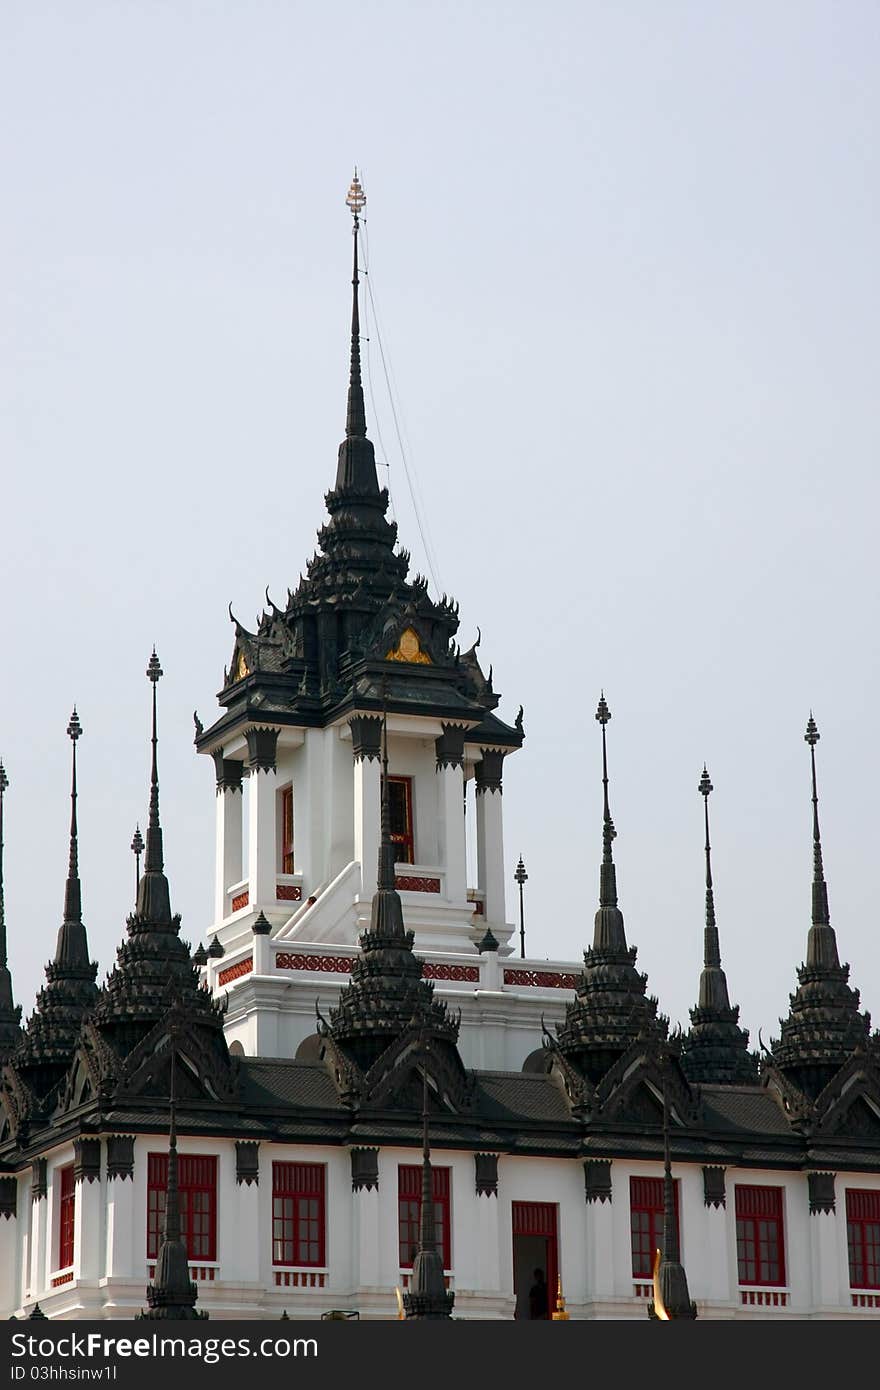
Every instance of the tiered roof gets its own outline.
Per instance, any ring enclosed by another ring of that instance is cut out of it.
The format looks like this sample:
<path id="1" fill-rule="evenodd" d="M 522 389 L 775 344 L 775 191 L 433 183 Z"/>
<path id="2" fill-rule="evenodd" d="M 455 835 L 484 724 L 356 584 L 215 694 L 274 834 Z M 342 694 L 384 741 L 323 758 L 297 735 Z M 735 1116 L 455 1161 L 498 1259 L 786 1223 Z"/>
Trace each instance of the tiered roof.
<path id="1" fill-rule="evenodd" d="M 66 730 L 72 744 L 71 812 L 68 873 L 66 882 L 63 920 L 57 935 L 55 956 L 45 967 L 46 981 L 37 998 L 35 1011 L 28 1020 L 21 1042 L 10 1059 L 13 1070 L 36 1099 L 45 1100 L 68 1071 L 83 1020 L 94 1007 L 98 996 L 96 984 L 97 962 L 90 961 L 86 929 L 82 919 L 82 896 L 78 865 L 76 747 L 83 730 L 75 708 Z"/>
<path id="2" fill-rule="evenodd" d="M 788 1018 L 780 1020 L 781 1038 L 771 1043 L 772 1064 L 810 1100 L 815 1100 L 855 1050 L 866 1049 L 870 1038 L 870 1014 L 859 1010 L 859 991 L 848 986 L 849 964 L 840 964 L 835 931 L 831 926 L 819 828 L 815 752 L 820 735 L 811 712 L 805 735 L 811 755 L 813 827 L 812 923 L 808 933 L 806 960 L 798 969 L 799 988 L 791 995 Z"/>
<path id="3" fill-rule="evenodd" d="M 657 1014 L 657 999 L 646 996 L 647 976 L 634 968 L 638 949 L 627 945 L 623 914 L 618 905 L 616 870 L 611 849 L 616 833 L 609 809 L 606 739 L 606 728 L 611 716 L 603 692 L 596 715 L 602 730 L 603 782 L 603 857 L 600 872 L 600 899 L 595 919 L 593 944 L 584 954 L 584 969 L 577 984 L 575 1000 L 567 1005 L 565 1022 L 557 1028 L 557 1048 L 590 1082 L 597 1083 L 636 1040 L 665 1040 L 669 1020 Z"/>

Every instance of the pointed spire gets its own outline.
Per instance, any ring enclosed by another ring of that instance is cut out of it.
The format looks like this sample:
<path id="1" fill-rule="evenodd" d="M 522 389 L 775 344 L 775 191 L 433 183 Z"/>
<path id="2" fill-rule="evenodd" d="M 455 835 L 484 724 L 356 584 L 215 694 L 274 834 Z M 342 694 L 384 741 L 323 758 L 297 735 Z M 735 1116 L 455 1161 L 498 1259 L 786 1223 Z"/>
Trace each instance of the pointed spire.
<path id="1" fill-rule="evenodd" d="M 704 963 L 700 977 L 697 1007 L 690 1010 L 692 1027 L 683 1039 L 682 1066 L 690 1082 L 754 1084 L 758 1079 L 756 1058 L 748 1049 L 748 1031 L 739 1027 L 739 1007 L 730 1005 L 726 975 L 722 968 L 718 929 L 716 924 L 709 824 L 708 800 L 713 788 L 705 763 L 697 790 L 704 800 L 705 852 L 705 904 Z"/>
<path id="2" fill-rule="evenodd" d="M 146 851 L 143 876 L 138 887 L 137 916 L 143 920 L 155 923 L 169 923 L 171 916 L 169 887 L 164 873 L 163 840 L 159 812 L 159 788 L 157 762 L 157 684 L 163 673 L 154 647 L 145 673 L 152 686 L 151 779 L 149 813 L 146 841 Z"/>
<path id="3" fill-rule="evenodd" d="M 177 1024 L 173 1004 L 169 1029 L 170 1059 L 169 1130 L 168 1163 L 162 1237 L 156 1261 L 154 1281 L 148 1285 L 146 1292 L 150 1311 L 139 1315 L 145 1320 L 193 1320 L 206 1318 L 208 1313 L 196 1311 L 197 1285 L 190 1279 L 186 1245 L 182 1238 L 180 1217 L 175 1092 Z"/>
<path id="4" fill-rule="evenodd" d="M 410 1288 L 404 1297 L 406 1319 L 438 1320 L 451 1318 L 454 1295 L 446 1291 L 442 1255 L 437 1246 L 435 1214 L 433 1192 L 433 1173 L 430 1157 L 428 1106 L 427 1057 L 423 1056 L 422 1137 L 423 1156 L 419 1243 L 413 1266 Z M 424 1052 L 429 1050 L 423 1035 Z"/>
<path id="5" fill-rule="evenodd" d="M 618 906 L 616 870 L 613 860 L 612 846 L 617 833 L 611 816 L 609 803 L 606 728 L 612 716 L 602 690 L 595 718 L 601 726 L 602 749 L 603 819 L 603 852 L 600 875 L 599 909 L 595 918 L 594 948 L 624 949 L 626 945 L 623 917 Z"/>
<path id="6" fill-rule="evenodd" d="M 366 203 L 366 197 L 355 167 L 353 179 L 346 198 L 346 203 L 353 215 L 353 255 L 351 344 L 350 373 L 346 422 L 346 438 L 366 437 L 365 409 L 361 374 L 359 308 L 358 299 L 359 279 L 358 250 L 360 215 Z"/>
<path id="7" fill-rule="evenodd" d="M 870 1013 L 859 1011 L 859 991 L 848 986 L 849 965 L 840 963 L 835 932 L 830 922 L 819 827 L 815 748 L 820 736 L 811 711 L 804 738 L 810 748 L 813 815 L 812 819 L 813 857 L 812 910 L 805 963 L 798 968 L 798 989 L 791 995 L 788 1018 L 781 1020 L 781 1039 L 771 1041 L 772 1062 L 792 1079 L 808 1099 L 815 1099 L 854 1050 L 867 1042 L 870 1034 Z"/>
<path id="8" fill-rule="evenodd" d="M 8 967 L 4 894 L 4 880 L 3 857 L 4 832 L 3 828 L 4 798 L 9 782 L 2 760 L 0 760 L 0 1063 L 4 1060 L 20 1040 L 20 1026 L 21 1008 L 14 1003 L 11 973 Z"/>
<path id="9" fill-rule="evenodd" d="M 66 730 L 72 745 L 71 798 L 71 810 L 68 875 L 66 879 L 63 921 L 58 933 L 55 957 L 56 964 L 89 968 L 88 944 L 82 918 L 81 891 L 78 862 L 77 791 L 77 743 L 83 731 L 75 706 Z"/>
<path id="10" fill-rule="evenodd" d="M 696 1306 L 690 1299 L 685 1270 L 680 1260 L 680 1253 L 674 1184 L 671 1166 L 668 1083 L 664 1078 L 663 1093 L 664 1195 L 664 1223 L 663 1250 L 659 1254 L 659 1265 L 655 1261 L 654 1284 L 654 1298 L 648 1308 L 649 1318 L 661 1320 L 694 1320 L 697 1316 Z M 670 1064 L 667 1057 L 665 1064 L 667 1070 Z"/>
<path id="11" fill-rule="evenodd" d="M 339 449 L 336 483 L 336 503 L 357 501 L 366 505 L 372 510 L 379 504 L 384 512 L 388 494 L 380 494 L 376 472 L 374 449 L 367 437 L 364 398 L 361 371 L 359 305 L 358 298 L 360 277 L 358 256 L 359 250 L 360 217 L 367 200 L 356 170 L 345 201 L 353 216 L 353 262 L 350 364 L 345 433 L 345 438 Z M 328 498 L 328 505 L 333 512 L 332 493 Z"/>
<path id="12" fill-rule="evenodd" d="M 130 848 L 135 857 L 136 864 L 135 887 L 135 901 L 136 903 L 138 889 L 140 878 L 140 860 L 144 850 L 144 843 L 138 822 L 132 839 Z"/>
<path id="13" fill-rule="evenodd" d="M 708 799 L 713 787 L 705 763 L 698 789 L 704 800 L 706 897 L 704 944 L 704 968 L 700 979 L 699 1008 L 730 1008 L 726 978 L 722 969 L 718 931 L 716 923 L 711 861 L 711 849 L 709 827 Z"/>
<path id="14" fill-rule="evenodd" d="M 804 737 L 810 748 L 812 789 L 813 823 L 813 867 L 811 928 L 808 938 L 807 965 L 840 966 L 835 934 L 830 925 L 827 885 L 825 880 L 818 814 L 818 802 L 815 751 L 820 735 L 811 710 Z"/>

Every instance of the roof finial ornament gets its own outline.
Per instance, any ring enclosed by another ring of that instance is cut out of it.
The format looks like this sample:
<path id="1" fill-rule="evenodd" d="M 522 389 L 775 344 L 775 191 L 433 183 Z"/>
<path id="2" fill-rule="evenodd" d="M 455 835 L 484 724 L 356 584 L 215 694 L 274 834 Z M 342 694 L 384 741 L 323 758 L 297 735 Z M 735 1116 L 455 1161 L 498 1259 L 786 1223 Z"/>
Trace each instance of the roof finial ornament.
<path id="1" fill-rule="evenodd" d="M 81 898 L 81 889 L 78 871 L 77 784 L 76 745 L 83 732 L 75 705 L 66 730 L 72 744 L 71 810 L 69 860 L 69 868 L 65 892 L 64 923 L 78 924 L 82 921 Z"/>
<path id="2" fill-rule="evenodd" d="M 830 926 L 827 890 L 824 873 L 818 814 L 818 803 L 815 752 L 815 746 L 821 738 L 811 709 L 804 737 L 810 748 L 812 784 L 813 826 L 813 860 L 812 921 L 814 926 Z"/>
<path id="3" fill-rule="evenodd" d="M 601 725 L 602 747 L 603 817 L 603 856 L 601 874 L 600 899 L 600 907 L 617 905 L 616 880 L 613 865 L 612 844 L 617 835 L 610 812 L 608 790 L 609 784 L 607 764 L 606 728 L 612 716 L 604 696 L 604 689 L 600 695 L 600 699 L 595 718 Z"/>
<path id="4" fill-rule="evenodd" d="M 135 886 L 136 892 L 135 899 L 136 901 L 138 887 L 140 879 L 140 859 L 145 847 L 143 838 L 141 834 L 138 821 L 131 843 L 130 847 L 136 859 L 136 871 Z"/>
<path id="5" fill-rule="evenodd" d="M 716 923 L 711 862 L 711 850 L 709 828 L 708 797 L 714 789 L 704 762 L 701 778 L 697 788 L 704 800 L 706 886 L 706 900 L 705 915 L 706 919 L 705 934 L 704 963 L 705 967 L 720 967 L 721 963 L 718 933 Z"/>
<path id="6" fill-rule="evenodd" d="M 346 199 L 346 203 L 353 215 L 353 288 L 350 373 L 346 426 L 346 437 L 366 437 L 365 409 L 361 375 L 358 293 L 359 281 L 358 244 L 360 225 L 360 217 L 366 202 L 366 197 L 356 169 Z"/>
<path id="7" fill-rule="evenodd" d="M 137 915 L 143 919 L 158 923 L 170 920 L 171 914 L 168 884 L 164 872 L 163 837 L 159 814 L 159 788 L 157 762 L 157 683 L 164 674 L 154 647 L 145 673 L 152 686 L 151 761 L 150 801 L 143 876 L 138 886 Z"/>

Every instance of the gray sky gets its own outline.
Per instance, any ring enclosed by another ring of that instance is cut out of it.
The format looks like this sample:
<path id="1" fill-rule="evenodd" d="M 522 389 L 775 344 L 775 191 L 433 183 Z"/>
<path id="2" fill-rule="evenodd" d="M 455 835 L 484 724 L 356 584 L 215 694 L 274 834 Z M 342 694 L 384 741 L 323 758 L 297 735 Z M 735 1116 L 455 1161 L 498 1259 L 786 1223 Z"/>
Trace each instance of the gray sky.
<path id="1" fill-rule="evenodd" d="M 7 765 L 6 895 L 14 984 L 28 1013 L 61 917 L 66 869 L 70 706 L 79 703 L 81 856 L 86 924 L 104 978 L 133 898 L 132 829 L 147 807 L 149 687 L 143 672 L 154 640 L 162 661 L 160 770 L 168 872 L 187 938 L 199 939 L 212 909 L 214 769 L 191 750 L 193 706 L 210 723 L 232 643 L 226 603 L 249 625 L 268 587 L 279 603 L 312 552 L 344 422 L 351 223 L 343 201 L 354 161 L 364 169 L 372 285 L 442 586 L 461 601 L 462 645 L 480 628 L 507 719 L 524 703 L 527 742 L 504 773 L 508 876 L 525 855 L 529 954 L 573 959 L 589 941 L 597 896 L 601 801 L 597 697 L 603 685 L 610 705 L 609 754 L 620 895 L 628 932 L 663 1010 L 679 1022 L 695 999 L 703 938 L 701 761 L 710 765 L 718 922 L 731 991 L 754 1038 L 774 1035 L 805 950 L 811 869 L 808 710 L 819 720 L 820 808 L 833 923 L 854 983 L 880 1023 L 877 887 L 878 685 L 878 169 L 880 10 L 875 3 L 675 3 L 289 3 L 180 0 L 5 0 L 0 37 L 3 220 L 0 229 L 0 524 L 2 528 L 0 751 Z M 370 432 L 387 446 L 395 513 L 416 569 L 426 569 L 372 335 Z"/>

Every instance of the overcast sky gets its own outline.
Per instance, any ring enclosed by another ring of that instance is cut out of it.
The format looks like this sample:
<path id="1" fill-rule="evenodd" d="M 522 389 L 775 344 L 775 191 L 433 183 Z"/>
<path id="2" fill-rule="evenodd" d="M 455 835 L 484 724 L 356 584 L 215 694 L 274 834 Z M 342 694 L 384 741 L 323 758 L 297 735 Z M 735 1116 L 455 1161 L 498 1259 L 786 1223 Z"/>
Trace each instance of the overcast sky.
<path id="1" fill-rule="evenodd" d="M 143 674 L 153 641 L 161 659 L 160 771 L 167 866 L 185 937 L 197 942 L 211 920 L 214 825 L 213 765 L 192 751 L 192 708 L 209 724 L 233 642 L 226 604 L 250 625 L 268 587 L 279 603 L 313 551 L 344 421 L 351 237 L 344 197 L 355 161 L 364 171 L 371 284 L 441 587 L 460 600 L 462 647 L 481 631 L 506 720 L 525 707 L 526 744 L 504 770 L 510 918 L 517 854 L 525 855 L 528 953 L 573 960 L 591 939 L 601 845 L 600 686 L 613 711 L 608 740 L 619 887 L 629 940 L 673 1024 L 696 1002 L 703 924 L 701 763 L 710 766 L 717 912 L 730 989 L 754 1038 L 775 1036 L 806 947 L 811 873 L 809 753 L 802 736 L 811 706 L 819 724 L 820 809 L 832 921 L 864 1002 L 879 1022 L 878 833 L 878 174 L 880 7 L 871 1 L 441 3 L 272 0 L 4 0 L 0 22 L 0 289 L 0 545 L 0 752 L 6 764 L 6 907 L 16 994 L 29 1014 L 61 919 L 67 858 L 69 711 L 78 702 L 83 911 L 103 979 L 133 900 L 132 830 L 147 808 L 149 686 Z M 414 569 L 427 570 L 372 331 L 367 412 Z"/>

